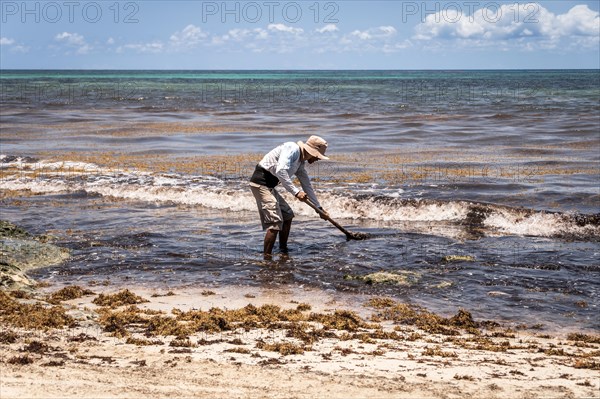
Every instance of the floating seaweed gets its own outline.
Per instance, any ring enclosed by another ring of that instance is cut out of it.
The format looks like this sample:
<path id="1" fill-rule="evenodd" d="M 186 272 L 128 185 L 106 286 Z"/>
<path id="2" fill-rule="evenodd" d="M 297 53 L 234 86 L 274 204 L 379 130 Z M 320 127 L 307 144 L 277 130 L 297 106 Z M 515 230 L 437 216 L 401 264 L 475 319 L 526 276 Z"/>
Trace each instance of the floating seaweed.
<path id="1" fill-rule="evenodd" d="M 32 236 L 26 231 L 26 230 L 10 222 L 5 220 L 0 220 L 0 237 L 28 238 Z"/>
<path id="2" fill-rule="evenodd" d="M 392 284 L 408 286 L 414 285 L 419 281 L 421 276 L 419 273 L 407 271 L 400 271 L 392 272 L 381 271 L 359 276 L 345 275 L 344 280 L 357 280 L 365 282 L 367 284 Z"/>
<path id="3" fill-rule="evenodd" d="M 442 263 L 463 262 L 471 262 L 476 261 L 474 257 L 470 255 L 447 255 L 442 258 Z"/>

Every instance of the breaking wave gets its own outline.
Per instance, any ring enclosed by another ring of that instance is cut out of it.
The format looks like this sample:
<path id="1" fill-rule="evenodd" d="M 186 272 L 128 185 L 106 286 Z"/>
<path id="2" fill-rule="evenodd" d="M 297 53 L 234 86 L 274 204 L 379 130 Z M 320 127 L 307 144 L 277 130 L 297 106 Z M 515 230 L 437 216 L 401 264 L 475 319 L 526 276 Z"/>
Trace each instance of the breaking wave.
<path id="1" fill-rule="evenodd" d="M 150 202 L 201 206 L 214 209 L 236 211 L 255 211 L 255 201 L 244 182 L 224 180 L 209 176 L 194 176 L 171 173 L 154 173 L 135 170 L 110 170 L 91 163 L 77 162 L 52 162 L 4 155 L 0 155 L 0 190 L 26 190 L 38 194 L 70 193 L 79 192 L 122 199 Z M 600 241 L 600 214 L 585 214 L 552 212 L 461 200 L 407 199 L 374 194 L 348 196 L 329 191 L 320 191 L 319 198 L 323 207 L 329 211 L 332 217 L 367 221 L 372 220 L 388 222 L 390 226 L 409 222 L 448 223 L 459 226 L 478 235 L 512 235 L 559 238 L 590 241 Z M 315 215 L 308 207 L 295 207 L 295 212 L 302 215 Z"/>

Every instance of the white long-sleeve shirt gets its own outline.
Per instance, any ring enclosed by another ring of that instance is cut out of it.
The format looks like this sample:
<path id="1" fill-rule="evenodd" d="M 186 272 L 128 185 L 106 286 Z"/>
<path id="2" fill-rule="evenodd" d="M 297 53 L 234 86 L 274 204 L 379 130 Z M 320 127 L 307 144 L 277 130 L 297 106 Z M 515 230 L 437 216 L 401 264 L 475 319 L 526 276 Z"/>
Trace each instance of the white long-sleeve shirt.
<path id="1" fill-rule="evenodd" d="M 304 167 L 305 161 L 301 161 L 301 150 L 299 144 L 292 142 L 287 142 L 268 152 L 258 164 L 277 177 L 286 190 L 295 196 L 303 190 L 312 202 L 320 208 L 320 204 L 317 199 L 311 184 L 310 179 Z M 302 189 L 301 190 L 293 184 L 292 179 L 294 175 L 299 179 Z"/>

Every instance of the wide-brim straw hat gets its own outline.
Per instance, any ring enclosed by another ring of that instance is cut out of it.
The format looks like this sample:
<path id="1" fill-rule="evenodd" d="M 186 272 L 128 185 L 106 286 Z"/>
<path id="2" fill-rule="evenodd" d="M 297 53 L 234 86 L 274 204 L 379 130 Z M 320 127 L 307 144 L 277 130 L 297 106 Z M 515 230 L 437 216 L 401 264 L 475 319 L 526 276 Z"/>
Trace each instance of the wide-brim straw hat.
<path id="1" fill-rule="evenodd" d="M 318 136 L 314 135 L 308 138 L 308 140 L 304 143 L 300 141 L 298 143 L 301 149 L 305 150 L 307 152 L 311 155 L 319 159 L 324 160 L 330 159 L 325 155 L 328 145 L 326 141 L 322 138 Z"/>

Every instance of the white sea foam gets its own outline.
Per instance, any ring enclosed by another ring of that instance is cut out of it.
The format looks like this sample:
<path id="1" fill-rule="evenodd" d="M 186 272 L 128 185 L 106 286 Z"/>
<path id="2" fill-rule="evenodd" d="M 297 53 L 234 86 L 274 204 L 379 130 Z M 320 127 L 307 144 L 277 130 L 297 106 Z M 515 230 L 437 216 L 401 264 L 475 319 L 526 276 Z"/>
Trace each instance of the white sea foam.
<path id="1" fill-rule="evenodd" d="M 351 219 L 370 219 L 384 221 L 458 221 L 464 219 L 467 213 L 468 209 L 459 203 L 431 203 L 420 202 L 404 205 L 399 202 L 378 202 L 376 197 L 363 198 L 359 199 L 332 194 L 326 194 L 320 196 L 322 204 L 325 209 L 331 210 L 331 214 L 339 217 Z"/>
<path id="2" fill-rule="evenodd" d="M 492 213 L 485 218 L 484 225 L 503 233 L 516 235 L 550 237 L 565 235 L 592 236 L 596 236 L 600 235 L 600 226 L 587 225 L 583 226 L 579 226 L 575 223 L 567 216 L 563 214 L 540 212 L 526 212 L 513 209 L 495 209 Z"/>
<path id="3" fill-rule="evenodd" d="M 191 176 L 172 173 L 154 173 L 135 171 L 118 171 L 103 169 L 94 164 L 71 162 L 28 161 L 0 156 L 0 168 L 11 168 L 0 181 L 0 189 L 13 190 L 28 190 L 37 194 L 47 194 L 79 192 L 139 201 L 203 206 L 208 208 L 235 211 L 254 211 L 256 207 L 255 200 L 244 182 L 227 182 L 211 176 Z M 551 237 L 570 235 L 600 237 L 600 226 L 589 224 L 579 225 L 570 217 L 564 214 L 540 212 L 492 205 L 475 204 L 463 201 L 403 200 L 397 196 L 388 196 L 365 194 L 356 197 L 337 194 L 332 191 L 320 191 L 318 195 L 322 205 L 333 218 L 395 222 L 442 222 L 468 226 L 468 223 L 478 223 L 478 227 L 492 234 Z M 314 216 L 314 211 L 306 206 L 293 206 L 297 215 Z M 78 173 L 28 173 L 33 170 L 63 170 L 70 167 Z M 474 209 L 478 212 L 484 209 L 480 222 L 471 220 Z M 281 193 L 290 202 L 296 201 L 288 193 Z"/>
<path id="4" fill-rule="evenodd" d="M 24 171 L 35 171 L 39 172 L 50 171 L 62 171 L 66 173 L 101 173 L 107 170 L 92 163 L 69 161 L 45 161 L 47 160 L 32 161 L 22 157 L 10 157 L 6 155 L 0 155 L 0 169 L 15 168 Z"/>
<path id="5" fill-rule="evenodd" d="M 46 194 L 83 192 L 116 198 L 149 202 L 168 203 L 187 205 L 197 205 L 217 209 L 226 209 L 236 211 L 250 210 L 255 208 L 255 203 L 251 193 L 240 190 L 226 189 L 218 187 L 208 187 L 204 185 L 184 186 L 167 184 L 163 178 L 157 182 L 150 179 L 140 179 L 140 176 L 125 176 L 115 178 L 104 176 L 95 176 L 91 179 L 80 181 L 71 180 L 67 181 L 54 178 L 49 180 L 20 177 L 14 180 L 7 178 L 0 180 L 0 189 L 13 190 L 28 190 L 37 194 Z"/>

